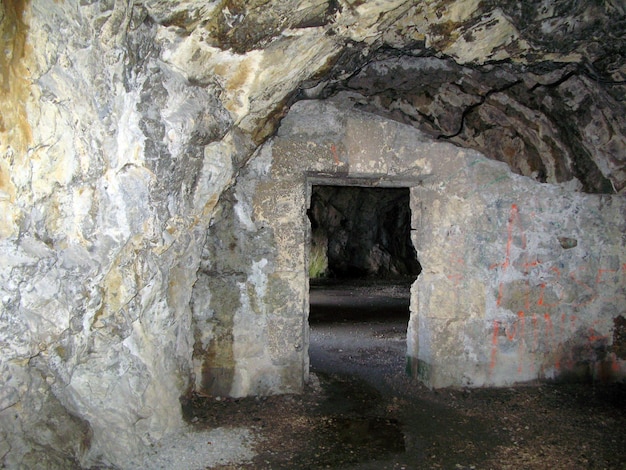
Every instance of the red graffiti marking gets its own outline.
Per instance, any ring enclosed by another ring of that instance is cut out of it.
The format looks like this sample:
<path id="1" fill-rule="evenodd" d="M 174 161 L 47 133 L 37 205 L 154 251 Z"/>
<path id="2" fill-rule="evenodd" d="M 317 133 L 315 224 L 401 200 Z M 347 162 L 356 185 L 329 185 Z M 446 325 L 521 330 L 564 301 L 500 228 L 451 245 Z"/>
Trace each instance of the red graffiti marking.
<path id="1" fill-rule="evenodd" d="M 519 227 L 521 235 L 521 247 L 524 251 L 526 248 L 526 237 L 521 225 L 518 208 L 516 204 L 512 204 L 507 225 L 507 240 L 505 254 L 505 259 L 503 263 L 490 266 L 490 270 L 501 266 L 503 275 L 505 273 L 510 265 L 511 255 L 511 249 L 513 241 L 513 229 L 515 224 Z M 498 296 L 495 304 L 500 307 L 503 294 L 503 282 L 500 282 L 498 290 Z"/>
<path id="2" fill-rule="evenodd" d="M 589 336 L 588 338 L 590 343 L 593 343 L 597 341 L 602 341 L 610 338 L 609 337 L 608 335 L 599 335 L 596 328 L 601 322 L 601 320 L 596 319 L 589 328 Z"/>
<path id="3" fill-rule="evenodd" d="M 493 328 L 492 345 L 490 368 L 492 371 L 496 364 L 496 358 L 498 342 L 499 326 L 500 326 L 498 320 L 494 320 Z"/>
<path id="4" fill-rule="evenodd" d="M 585 319 L 573 314 L 567 314 L 562 312 L 556 316 L 552 316 L 548 313 L 543 313 L 543 323 L 538 315 L 533 312 L 530 316 L 532 331 L 526 331 L 526 320 L 528 316 L 525 312 L 520 310 L 515 321 L 505 323 L 501 320 L 493 320 L 493 329 L 491 341 L 491 354 L 489 366 L 490 375 L 497 365 L 501 337 L 512 343 L 517 342 L 517 371 L 520 375 L 526 366 L 533 374 L 535 370 L 534 353 L 542 350 L 545 354 L 554 353 L 554 367 L 556 371 L 573 369 L 576 364 L 575 347 L 585 348 L 588 352 L 588 357 L 594 357 L 598 347 L 606 346 L 612 337 L 608 334 L 602 334 L 598 332 L 606 328 L 605 319 L 597 319 L 588 324 Z M 616 372 L 620 370 L 621 362 L 609 354 L 604 364 Z M 578 337 L 578 341 L 573 348 L 569 341 Z M 589 331 L 585 336 L 581 337 L 583 331 Z"/>
<path id="5" fill-rule="evenodd" d="M 331 144 L 331 145 L 330 149 L 334 159 L 335 165 L 339 165 L 340 163 L 339 157 L 338 156 L 338 152 L 335 144 Z"/>
<path id="6" fill-rule="evenodd" d="M 605 282 L 602 278 L 604 273 L 610 273 L 615 274 L 619 271 L 618 270 L 606 269 L 598 269 L 598 273 L 596 277 L 596 283 L 597 285 L 602 283 Z"/>
<path id="7" fill-rule="evenodd" d="M 515 264 L 523 276 L 526 287 L 524 294 L 524 310 L 529 311 L 531 303 L 548 309 L 560 306 L 563 302 L 562 293 L 557 295 L 557 299 L 549 304 L 546 298 L 546 291 L 550 285 L 559 284 L 562 280 L 562 274 L 558 267 L 545 267 L 556 275 L 551 279 L 540 283 L 538 290 L 533 289 L 530 284 L 531 270 L 544 265 L 544 261 L 527 253 L 527 238 L 526 233 L 522 225 L 521 212 L 516 204 L 511 204 L 507 226 L 507 237 L 503 263 L 492 264 L 489 269 L 500 268 L 496 305 L 500 308 L 505 297 L 506 282 L 502 280 L 509 268 Z M 575 293 L 577 298 L 575 302 L 569 301 L 568 306 L 575 308 L 586 307 L 600 298 L 607 290 L 598 288 L 602 284 L 613 284 L 618 282 L 617 275 L 626 275 L 626 263 L 618 269 L 611 269 L 599 268 L 594 274 L 590 265 L 584 264 L 567 273 L 567 281 L 574 284 L 578 287 Z M 611 297 L 601 297 L 604 302 L 621 300 L 618 294 Z M 538 300 L 531 302 L 531 296 L 538 295 Z M 519 249 L 519 253 L 513 252 L 515 243 Z"/>
<path id="8" fill-rule="evenodd" d="M 461 280 L 462 280 L 463 276 L 461 273 L 456 273 L 448 275 L 447 274 L 447 278 L 452 281 L 455 287 L 458 287 Z"/>
<path id="9" fill-rule="evenodd" d="M 612 281 L 613 283 L 620 282 L 616 279 L 620 270 L 604 269 L 599 269 L 596 278 L 596 288 L 599 292 L 599 285 Z M 608 301 L 618 301 L 618 296 L 614 296 L 603 300 Z M 603 275 L 607 273 L 612 274 L 612 278 L 609 276 L 606 277 Z M 626 270 L 621 270 L 623 275 L 626 271 Z"/>
<path id="10" fill-rule="evenodd" d="M 537 301 L 537 305 L 542 306 L 549 308 L 551 307 L 555 307 L 561 303 L 561 298 L 556 303 L 550 304 L 546 304 L 544 301 L 544 295 L 546 284 L 542 282 L 540 289 L 539 300 Z M 561 276 L 561 273 L 559 269 L 555 267 L 551 267 L 550 270 L 556 272 L 556 278 L 555 283 L 559 281 Z"/>
<path id="11" fill-rule="evenodd" d="M 539 345 L 538 328 L 538 320 L 537 315 L 533 313 L 532 318 L 533 339 L 533 350 L 537 350 Z"/>
<path id="12" fill-rule="evenodd" d="M 449 261 L 448 266 L 454 270 L 454 272 L 446 276 L 449 280 L 453 281 L 455 287 L 458 287 L 460 283 L 464 276 L 464 262 L 463 258 L 451 254 Z"/>
<path id="13" fill-rule="evenodd" d="M 511 341 L 517 337 L 523 337 L 525 320 L 523 310 L 518 313 L 518 317 L 519 321 L 514 322 L 515 327 L 512 334 L 508 333 L 509 328 L 508 327 L 505 329 L 507 338 Z M 520 331 L 518 333 L 518 329 L 521 325 Z"/>
<path id="14" fill-rule="evenodd" d="M 520 375 L 526 366 L 534 374 L 536 355 L 554 358 L 554 368 L 557 372 L 575 367 L 575 352 L 580 346 L 589 350 L 588 357 L 596 357 L 595 350 L 608 344 L 611 335 L 600 333 L 607 330 L 606 318 L 591 320 L 580 311 L 588 311 L 588 306 L 595 302 L 611 302 L 619 304 L 624 302 L 624 291 L 620 288 L 626 280 L 626 262 L 613 269 L 599 267 L 593 260 L 562 273 L 563 266 L 550 266 L 551 262 L 541 259 L 527 249 L 527 236 L 521 220 L 521 212 L 516 204 L 512 204 L 509 212 L 504 258 L 502 262 L 491 265 L 489 269 L 497 269 L 498 290 L 495 304 L 499 307 L 511 308 L 517 302 L 519 310 L 515 321 L 494 319 L 489 369 L 491 375 L 497 364 L 499 350 L 510 350 L 510 345 L 504 346 L 504 342 L 517 342 L 518 359 L 517 370 Z M 458 284 L 464 273 L 462 262 L 451 256 L 449 266 L 454 267 L 448 278 Z M 618 372 L 623 369 L 625 362 L 609 354 L 611 371 Z M 515 276 L 507 276 L 507 270 L 515 267 Z M 533 331 L 525 331 L 528 317 Z M 608 371 L 609 362 L 604 361 L 604 365 L 596 365 Z M 505 289 L 511 287 L 511 296 Z M 533 213 L 524 217 L 533 217 Z M 523 284 L 520 290 L 520 278 Z"/>

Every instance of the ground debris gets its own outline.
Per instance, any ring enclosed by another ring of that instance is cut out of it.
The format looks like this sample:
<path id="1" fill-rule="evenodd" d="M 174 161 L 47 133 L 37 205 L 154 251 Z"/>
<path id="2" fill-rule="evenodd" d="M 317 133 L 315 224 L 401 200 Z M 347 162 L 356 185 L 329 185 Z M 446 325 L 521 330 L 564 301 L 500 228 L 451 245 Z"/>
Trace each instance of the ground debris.
<path id="1" fill-rule="evenodd" d="M 572 469 L 626 469 L 626 384 L 541 384 L 495 389 L 463 389 L 429 390 L 405 375 L 401 346 L 396 336 L 406 328 L 405 319 L 396 323 L 388 321 L 377 323 L 342 323 L 335 327 L 328 325 L 312 326 L 311 336 L 317 343 L 310 350 L 312 369 L 310 382 L 303 394 L 237 399 L 190 396 L 183 405 L 184 414 L 193 427 L 201 430 L 227 426 L 251 429 L 256 437 L 255 458 L 233 466 L 209 467 L 221 469 L 348 469 L 352 470 L 417 469 Z M 358 340 L 359 334 L 368 338 Z M 342 340 L 335 335 L 346 335 Z"/>

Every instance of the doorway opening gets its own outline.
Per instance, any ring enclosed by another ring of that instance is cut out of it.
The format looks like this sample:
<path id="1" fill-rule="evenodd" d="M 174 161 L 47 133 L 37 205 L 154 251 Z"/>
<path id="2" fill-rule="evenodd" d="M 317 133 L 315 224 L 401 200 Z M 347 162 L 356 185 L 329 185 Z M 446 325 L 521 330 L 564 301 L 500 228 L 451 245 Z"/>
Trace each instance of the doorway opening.
<path id="1" fill-rule="evenodd" d="M 410 192 L 408 188 L 396 188 L 314 185 L 311 190 L 311 201 L 308 214 L 311 225 L 311 237 L 309 261 L 309 324 L 310 332 L 309 357 L 312 373 L 351 375 L 375 383 L 381 383 L 376 375 L 392 368 L 405 369 L 406 334 L 410 311 L 410 287 L 422 270 L 411 240 Z"/>

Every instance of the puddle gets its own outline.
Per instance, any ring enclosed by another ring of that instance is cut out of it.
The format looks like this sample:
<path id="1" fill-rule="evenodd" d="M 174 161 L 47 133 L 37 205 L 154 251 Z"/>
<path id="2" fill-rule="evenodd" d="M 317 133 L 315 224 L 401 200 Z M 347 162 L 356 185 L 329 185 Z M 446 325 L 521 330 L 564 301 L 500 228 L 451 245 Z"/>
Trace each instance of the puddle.
<path id="1" fill-rule="evenodd" d="M 324 373 L 318 371 L 323 398 L 312 412 L 316 417 L 316 426 L 311 430 L 309 444 L 313 450 L 307 457 L 314 462 L 313 468 L 341 468 L 366 462 L 372 462 L 390 456 L 405 453 L 405 437 L 402 431 L 402 423 L 394 417 L 389 417 L 386 408 L 387 402 L 377 390 L 358 377 Z"/>
<path id="2" fill-rule="evenodd" d="M 405 448 L 404 436 L 400 429 L 399 424 L 396 420 L 377 417 L 359 417 L 353 418 L 340 416 L 328 418 L 324 431 L 334 438 L 337 443 L 351 448 L 360 454 L 363 453 L 361 448 L 367 447 L 368 452 L 373 451 L 379 454 L 404 452 Z"/>

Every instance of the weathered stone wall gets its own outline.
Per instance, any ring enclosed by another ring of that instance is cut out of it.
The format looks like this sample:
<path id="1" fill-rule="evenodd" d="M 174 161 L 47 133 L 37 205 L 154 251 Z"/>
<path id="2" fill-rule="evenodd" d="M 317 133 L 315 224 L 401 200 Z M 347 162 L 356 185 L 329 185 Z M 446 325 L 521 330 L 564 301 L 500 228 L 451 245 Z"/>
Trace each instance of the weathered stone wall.
<path id="1" fill-rule="evenodd" d="M 227 337 L 241 354 L 231 362 L 232 377 L 254 377 L 249 384 L 233 378 L 229 390 L 236 396 L 266 391 L 262 386 L 269 379 L 277 389 L 298 389 L 306 375 L 307 311 L 306 247 L 308 243 L 305 194 L 314 183 L 334 181 L 344 184 L 367 183 L 411 188 L 413 241 L 424 270 L 413 287 L 407 354 L 410 370 L 431 387 L 501 385 L 540 379 L 614 380 L 626 377 L 626 365 L 614 326 L 623 318 L 625 261 L 623 233 L 626 202 L 623 197 L 582 194 L 563 186 L 544 184 L 513 174 L 505 164 L 493 162 L 477 152 L 434 141 L 413 128 L 369 114 L 350 111 L 350 96 L 343 96 L 340 106 L 329 102 L 299 102 L 284 120 L 277 136 L 259 152 L 249 170 L 238 179 L 234 200 L 224 206 L 237 223 L 222 236 L 210 237 L 210 242 L 238 254 L 239 277 L 227 287 L 239 301 L 233 318 L 249 326 L 245 335 Z M 209 263 L 221 264 L 229 257 L 222 250 L 207 259 Z M 219 283 L 232 267 L 217 269 Z M 219 298 L 222 291 L 209 285 L 207 291 Z M 222 323 L 217 313 L 214 323 Z"/>
<path id="2" fill-rule="evenodd" d="M 285 109 L 298 97 L 327 93 L 326 84 L 346 81 L 382 47 L 401 55 L 447 55 L 458 63 L 476 67 L 492 60 L 541 64 L 558 69 L 571 62 L 593 78 L 584 82 L 603 119 L 588 121 L 588 113 L 581 113 L 588 159 L 618 192 L 625 187 L 619 121 L 623 81 L 623 7 L 615 2 L 587 6 L 574 1 L 559 2 L 559 8 L 528 8 L 527 2 L 407 1 L 369 2 L 317 0 L 245 1 L 12 0 L 0 2 L 0 371 L 5 380 L 0 390 L 0 459 L 7 468 L 46 462 L 61 468 L 102 464 L 133 468 L 142 451 L 182 425 L 178 397 L 190 387 L 209 384 L 213 373 L 231 378 L 220 394 L 266 393 L 297 389 L 306 375 L 306 298 L 301 294 L 304 251 L 289 251 L 306 237 L 304 209 L 294 209 L 290 198 L 307 199 L 301 172 L 306 165 L 284 150 L 272 157 L 271 179 L 257 166 L 242 181 L 262 176 L 254 197 L 233 215 L 219 214 L 209 237 L 222 237 L 218 223 L 245 228 L 237 243 L 255 245 L 255 235 L 265 223 L 276 243 L 238 258 L 233 274 L 220 267 L 220 277 L 202 295 L 196 278 L 214 275 L 201 254 L 218 199 L 260 143 L 273 133 Z M 308 162 L 312 171 L 344 172 L 343 153 L 351 144 L 349 132 L 339 140 L 326 122 L 318 140 L 336 146 Z M 387 174 L 388 160 L 375 160 L 351 150 L 350 174 Z M 219 343 L 212 343 L 211 310 L 224 317 Z M 279 200 L 281 208 L 263 209 L 264 197 Z M 201 365 L 205 354 L 214 355 L 205 377 Z M 534 168 L 535 160 L 517 163 L 520 168 Z M 247 344 L 242 339 L 252 331 L 260 333 Z M 280 179 L 284 192 L 272 192 Z M 394 184 L 402 184 L 403 175 L 395 174 Z M 258 330 L 247 328 L 247 321 L 260 325 Z M 229 350 L 228 335 L 238 340 Z M 572 100 L 578 111 L 587 104 Z M 506 114 L 513 106 L 497 107 Z"/>
<path id="3" fill-rule="evenodd" d="M 575 380 L 623 380 L 626 375 L 626 363 L 620 349 L 618 322 L 624 316 L 625 254 L 623 237 L 626 203 L 623 197 L 582 194 L 560 186 L 537 184 L 530 179 L 511 175 L 507 167 L 489 164 L 474 152 L 463 152 L 455 158 L 442 151 L 433 155 L 433 178 L 413 190 L 414 238 L 424 270 L 413 288 L 411 324 L 409 330 L 409 357 L 413 371 L 425 382 L 434 387 L 453 385 L 473 386 L 494 385 L 498 386 L 538 379 Z"/>
<path id="4" fill-rule="evenodd" d="M 154 28 L 120 3 L 52 2 L 2 3 L 3 40 L 12 45 L 12 64 L 3 64 L 1 147 L 1 195 L 0 346 L 0 460 L 9 468 L 49 461 L 52 469 L 97 463 L 127 465 L 130 457 L 182 425 L 179 399 L 188 387 L 192 344 L 189 302 L 210 212 L 232 175 L 228 136 L 218 145 L 206 145 L 225 136 L 231 118 L 215 97 L 214 88 L 193 86 L 179 73 L 158 59 Z"/>
<path id="5" fill-rule="evenodd" d="M 195 385 L 198 390 L 218 395 L 240 396 L 300 392 L 308 375 L 307 324 L 308 277 L 304 269 L 307 233 L 306 203 L 303 173 L 295 173 L 290 177 L 281 173 L 281 167 L 271 160 L 271 146 L 262 148 L 240 175 L 232 192 L 220 201 L 219 214 L 209 232 L 203 258 L 201 273 L 194 287 L 193 305 L 195 334 L 194 361 Z"/>

